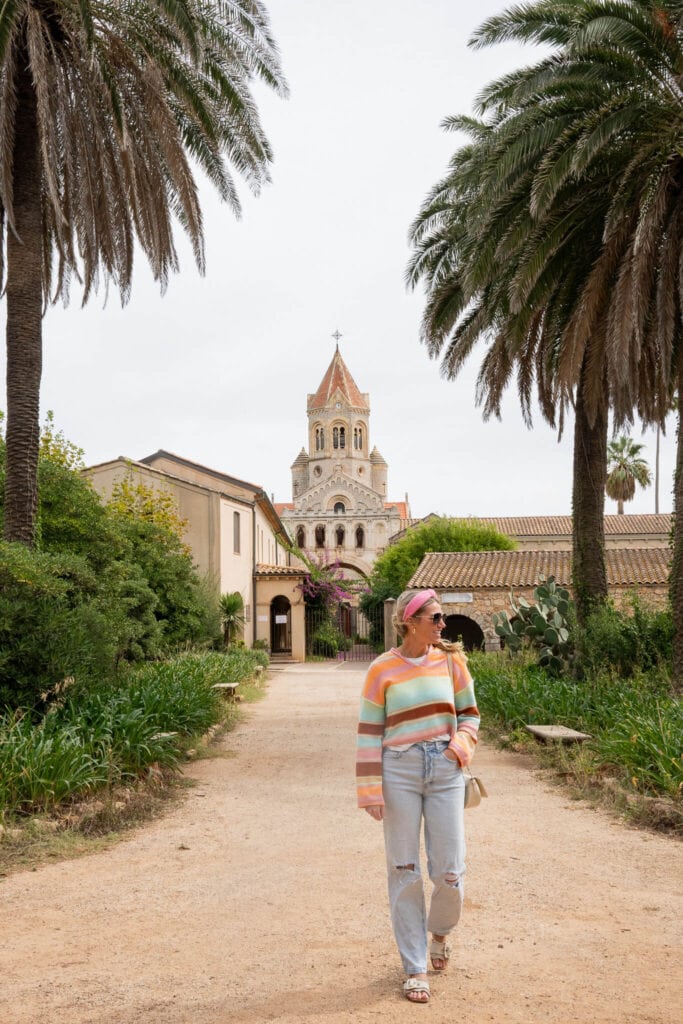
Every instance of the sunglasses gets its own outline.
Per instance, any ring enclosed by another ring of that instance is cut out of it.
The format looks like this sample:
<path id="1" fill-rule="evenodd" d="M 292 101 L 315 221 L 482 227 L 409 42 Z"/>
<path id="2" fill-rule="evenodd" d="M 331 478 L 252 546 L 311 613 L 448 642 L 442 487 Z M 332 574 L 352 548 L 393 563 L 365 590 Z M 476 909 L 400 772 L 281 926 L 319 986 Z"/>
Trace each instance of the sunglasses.
<path id="1" fill-rule="evenodd" d="M 419 618 L 426 619 L 430 620 L 435 626 L 441 619 L 445 624 L 446 620 L 445 615 L 441 612 L 431 615 L 427 615 L 419 616 Z"/>

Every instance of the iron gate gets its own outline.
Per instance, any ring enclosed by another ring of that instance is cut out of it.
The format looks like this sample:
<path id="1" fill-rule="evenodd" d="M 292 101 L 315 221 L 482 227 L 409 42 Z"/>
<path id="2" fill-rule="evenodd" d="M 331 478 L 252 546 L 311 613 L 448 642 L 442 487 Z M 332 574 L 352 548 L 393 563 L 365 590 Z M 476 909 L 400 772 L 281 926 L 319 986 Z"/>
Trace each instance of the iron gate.
<path id="1" fill-rule="evenodd" d="M 369 662 L 384 650 L 383 610 L 380 606 L 377 614 L 369 617 L 358 608 L 348 605 L 340 605 L 334 613 L 310 607 L 306 607 L 306 651 L 307 655 L 347 661 Z"/>

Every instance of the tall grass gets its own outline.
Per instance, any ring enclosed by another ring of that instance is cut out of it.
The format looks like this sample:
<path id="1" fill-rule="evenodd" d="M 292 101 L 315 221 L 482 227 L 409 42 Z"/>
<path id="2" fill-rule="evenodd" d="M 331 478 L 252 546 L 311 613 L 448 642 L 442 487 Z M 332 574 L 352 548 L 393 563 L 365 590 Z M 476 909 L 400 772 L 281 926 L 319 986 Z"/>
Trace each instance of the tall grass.
<path id="1" fill-rule="evenodd" d="M 139 777 L 151 764 L 170 770 L 177 769 L 189 741 L 223 718 L 226 706 L 213 686 L 217 681 L 244 681 L 253 675 L 257 666 L 268 664 L 265 653 L 240 650 L 224 653 L 187 654 L 168 662 L 153 663 L 127 670 L 115 681 L 76 689 L 37 722 L 16 712 L 0 719 L 0 816 L 51 809 L 56 803 L 76 794 Z"/>
<path id="2" fill-rule="evenodd" d="M 592 755 L 594 767 L 609 769 L 635 790 L 648 794 L 665 794 L 674 798 L 683 797 L 683 705 L 668 694 L 665 676 L 657 670 L 622 681 L 604 673 L 581 681 L 548 676 L 540 667 L 506 655 L 472 654 L 469 667 L 475 679 L 477 698 L 484 720 L 509 730 L 521 729 L 525 724 L 561 724 L 590 734 L 592 738 L 587 746 Z"/>

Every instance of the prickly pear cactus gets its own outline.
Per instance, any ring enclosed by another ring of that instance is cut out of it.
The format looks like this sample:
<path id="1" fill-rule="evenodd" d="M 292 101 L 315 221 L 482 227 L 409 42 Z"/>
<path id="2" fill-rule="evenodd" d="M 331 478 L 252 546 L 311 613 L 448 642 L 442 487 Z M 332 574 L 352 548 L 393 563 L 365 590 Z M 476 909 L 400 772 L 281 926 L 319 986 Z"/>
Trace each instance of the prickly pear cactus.
<path id="1" fill-rule="evenodd" d="M 526 644 L 537 650 L 539 664 L 559 674 L 568 667 L 572 652 L 567 616 L 570 606 L 570 596 L 567 590 L 557 585 L 554 577 L 540 577 L 534 592 L 535 603 L 530 603 L 522 597 L 516 601 L 512 592 L 510 598 L 512 618 L 504 611 L 492 616 L 496 634 L 503 639 L 507 648 L 515 654 Z"/>

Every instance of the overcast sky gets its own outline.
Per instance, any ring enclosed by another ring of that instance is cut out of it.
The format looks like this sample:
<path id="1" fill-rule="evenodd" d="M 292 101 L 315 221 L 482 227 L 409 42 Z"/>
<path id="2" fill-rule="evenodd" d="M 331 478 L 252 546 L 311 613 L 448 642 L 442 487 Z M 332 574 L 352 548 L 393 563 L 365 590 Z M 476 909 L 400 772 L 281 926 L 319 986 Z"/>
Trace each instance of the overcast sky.
<path id="1" fill-rule="evenodd" d="M 307 439 L 306 395 L 315 391 L 334 353 L 333 331 L 341 331 L 340 350 L 360 389 L 371 394 L 370 444 L 376 445 L 389 464 L 388 498 L 402 500 L 407 491 L 414 515 L 545 515 L 570 513 L 572 423 L 561 443 L 539 417 L 532 432 L 523 425 L 514 388 L 506 401 L 502 422 L 484 422 L 474 404 L 474 384 L 483 346 L 455 383 L 446 383 L 418 340 L 423 296 L 406 292 L 407 232 L 427 192 L 442 175 L 459 139 L 439 128 L 446 115 L 471 112 L 474 97 L 490 78 L 539 56 L 533 49 L 508 46 L 481 52 L 468 50 L 467 41 L 477 24 L 506 5 L 490 0 L 468 5 L 451 0 L 270 0 L 268 6 L 292 95 L 286 102 L 258 90 L 262 118 L 275 152 L 271 184 L 257 200 L 242 187 L 243 217 L 238 223 L 207 186 L 202 191 L 206 228 L 207 274 L 201 279 L 180 236 L 181 270 L 162 297 L 140 258 L 130 302 L 123 311 L 114 292 L 105 305 L 103 293 L 81 310 L 76 293 L 71 307 L 50 309 L 44 324 L 45 351 L 42 410 L 53 409 L 57 425 L 84 450 L 88 465 L 123 456 L 138 459 L 162 448 L 262 486 L 278 501 L 291 501 L 291 464 Z M 673 420 L 662 443 L 660 511 L 671 510 L 675 436 Z M 654 512 L 654 488 L 639 492 L 627 511 Z M 655 435 L 635 432 L 654 468 Z"/>

